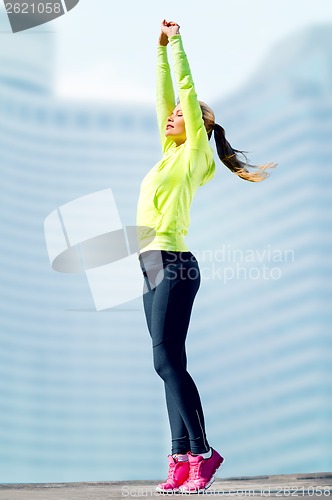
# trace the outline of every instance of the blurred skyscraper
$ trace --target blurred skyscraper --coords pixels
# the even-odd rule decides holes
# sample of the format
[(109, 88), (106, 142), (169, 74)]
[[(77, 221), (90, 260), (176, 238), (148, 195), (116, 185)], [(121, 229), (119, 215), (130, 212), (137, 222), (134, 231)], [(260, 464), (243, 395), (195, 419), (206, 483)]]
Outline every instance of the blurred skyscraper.
[[(96, 313), (85, 276), (58, 274), (50, 269), (43, 232), (43, 220), (56, 207), (82, 196), (111, 186), (124, 224), (134, 224), (139, 185), (144, 174), (159, 160), (160, 152), (154, 110), (143, 106), (77, 103), (57, 99), (53, 92), (54, 78), (53, 34), (41, 30), (19, 34), (1, 34), (4, 41), (0, 46), (0, 138), (1, 180), (0, 187), (1, 273), (0, 482), (27, 482), (161, 478), (170, 439), (161, 382), (153, 371), (150, 342), (140, 299), (113, 310)], [(215, 179), (199, 191), (192, 208), (192, 226), (186, 242), (199, 259), (203, 279), (193, 313), (188, 341), (189, 367), (199, 386), (204, 405), (210, 442), (227, 457), (224, 476), (289, 472), (311, 472), (331, 469), (331, 338), (331, 265), (330, 261), (331, 173), (329, 166), (331, 129), (332, 45), (331, 26), (311, 28), (281, 43), (238, 95), (214, 106), (218, 123), (223, 125), (234, 148), (253, 151), (248, 155), (253, 163), (273, 161), (280, 163), (270, 179), (260, 184), (245, 183), (220, 164)]]
[[(205, 361), (200, 368), (202, 377), (209, 366), (209, 379), (206, 386), (207, 405), (214, 435), (220, 433), (220, 440), (230, 452), (233, 463), (232, 472), (249, 474), (283, 472), (332, 470), (331, 404), (331, 330), (332, 268), (330, 256), (332, 245), (331, 227), (332, 149), (332, 39), (331, 24), (309, 28), (281, 42), (257, 70), (241, 92), (224, 102), (215, 104), (216, 119), (223, 124), (230, 142), (234, 148), (248, 150), (253, 164), (276, 161), (280, 164), (267, 181), (254, 185), (237, 179), (231, 172), (211, 184), (206, 210), (195, 205), (196, 225), (205, 229), (201, 237), (218, 250), (222, 241), (225, 287), (222, 291), (217, 280), (205, 291), (208, 314), (200, 316), (200, 329), (209, 333), (209, 342), (204, 351)], [(214, 370), (219, 358), (220, 368), (217, 377)], [(197, 335), (197, 352), (203, 353)], [(197, 318), (193, 328), (199, 328)], [(208, 355), (212, 345), (214, 355)], [(219, 408), (220, 418), (215, 418)]]
[(0, 446), (0, 481), (5, 482), (128, 478), (128, 471), (122, 468), (121, 460), (132, 448), (145, 449), (146, 460), (135, 464), (134, 478), (144, 477), (150, 468), (153, 474), (155, 449), (161, 454), (164, 443), (154, 440), (164, 414), (158, 390), (152, 391), (157, 382), (151, 371), (149, 342), (140, 301), (108, 312), (96, 313), (85, 275), (60, 274), (51, 270), (44, 237), (44, 219), (57, 207), (81, 196), (111, 187), (123, 224), (135, 225), (135, 213), (140, 179), (158, 157), (159, 146), (153, 135), (155, 124), (153, 109), (142, 106), (78, 103), (57, 100), (54, 93), (54, 34), (36, 30), (14, 34), (4, 32), (8, 27), (3, 22), (0, 49), (0, 128), (1, 181), (0, 185), (1, 277)]

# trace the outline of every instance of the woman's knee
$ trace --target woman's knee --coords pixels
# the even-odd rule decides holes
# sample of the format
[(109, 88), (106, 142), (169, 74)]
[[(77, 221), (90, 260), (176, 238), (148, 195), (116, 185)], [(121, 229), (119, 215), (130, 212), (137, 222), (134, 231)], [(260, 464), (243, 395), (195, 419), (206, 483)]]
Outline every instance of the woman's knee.
[(154, 368), (157, 374), (165, 381), (167, 381), (170, 376), (171, 371), (170, 370), (168, 366), (163, 362), (154, 359)]
[(164, 342), (153, 348), (153, 352), (154, 354), (153, 358), (154, 364), (154, 368), (157, 374), (166, 382), (174, 376), (178, 376), (181, 371), (185, 370), (183, 363), (183, 357), (179, 356), (177, 360), (173, 352), (171, 356), (166, 348), (165, 350)]

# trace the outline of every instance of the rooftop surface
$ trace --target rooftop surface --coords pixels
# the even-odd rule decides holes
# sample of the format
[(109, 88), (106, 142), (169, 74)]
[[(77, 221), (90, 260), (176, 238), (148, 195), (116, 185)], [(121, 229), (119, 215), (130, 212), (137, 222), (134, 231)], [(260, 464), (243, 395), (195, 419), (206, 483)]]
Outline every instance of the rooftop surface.
[[(190, 497), (197, 498), (197, 495), (179, 494), (160, 494), (155, 491), (155, 486), (159, 481), (142, 480), (138, 481), (127, 481), (58, 483), (8, 484), (0, 484), (0, 500), (99, 500), (161, 497), (166, 498), (181, 498)], [(320, 473), (276, 475), (241, 477), (217, 478), (208, 490), (199, 496), (234, 498), (243, 498), (247, 497), (261, 499), (268, 497), (290, 499), (305, 497), (310, 498), (332, 499), (332, 472), (324, 472)]]

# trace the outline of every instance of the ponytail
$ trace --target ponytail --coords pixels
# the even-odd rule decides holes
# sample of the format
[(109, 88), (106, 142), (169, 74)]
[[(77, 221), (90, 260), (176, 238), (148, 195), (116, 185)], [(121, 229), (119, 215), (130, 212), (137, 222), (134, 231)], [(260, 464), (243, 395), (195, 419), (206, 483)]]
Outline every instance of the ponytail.
[[(213, 129), (217, 152), (220, 159), (224, 164), (224, 165), (241, 178), (253, 182), (258, 182), (265, 179), (270, 175), (266, 171), (267, 169), (274, 168), (277, 164), (270, 163), (260, 166), (255, 166), (248, 163), (248, 159), (244, 153), (248, 151), (235, 150), (226, 139), (224, 129), (218, 124), (214, 124)], [(238, 158), (238, 154), (242, 154), (245, 159), (245, 163)], [(251, 172), (246, 168), (247, 166), (258, 170), (255, 172)], [(212, 134), (212, 130), (211, 129), (210, 138)]]
[[(273, 168), (278, 164), (270, 163), (260, 166), (249, 165), (247, 158), (244, 153), (248, 151), (235, 150), (226, 139), (224, 130), (220, 125), (215, 123), (215, 115), (211, 108), (204, 101), (199, 101), (202, 112), (202, 114), (209, 141), (214, 131), (214, 136), (217, 152), (220, 159), (230, 170), (241, 178), (253, 182), (258, 182), (263, 180), (269, 176), (269, 174), (266, 170)], [(237, 154), (242, 154), (245, 159), (245, 162), (241, 161)], [(257, 170), (252, 172), (246, 168), (249, 167)]]

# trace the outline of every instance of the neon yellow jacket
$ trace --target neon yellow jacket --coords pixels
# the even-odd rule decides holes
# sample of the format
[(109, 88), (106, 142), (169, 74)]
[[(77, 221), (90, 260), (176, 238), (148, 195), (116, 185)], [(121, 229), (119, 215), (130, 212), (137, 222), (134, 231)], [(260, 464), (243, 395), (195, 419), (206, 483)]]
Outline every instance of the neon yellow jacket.
[[(156, 106), (158, 124), (163, 155), (161, 160), (148, 172), (141, 184), (137, 210), (136, 225), (142, 227), (138, 231), (138, 241), (141, 252), (148, 250), (189, 251), (183, 239), (188, 231), (190, 223), (190, 207), (197, 188), (213, 178), (215, 171), (215, 164), (213, 151), (209, 143), (186, 54), (184, 53), (181, 34), (169, 37), (178, 92), (186, 129), (186, 141), (179, 146), (169, 137), (165, 135), (167, 120), (176, 106), (170, 68), (167, 55), (167, 46), (158, 46), (157, 59), (157, 73)], [(143, 227), (151, 228), (154, 238), (149, 230)]]

